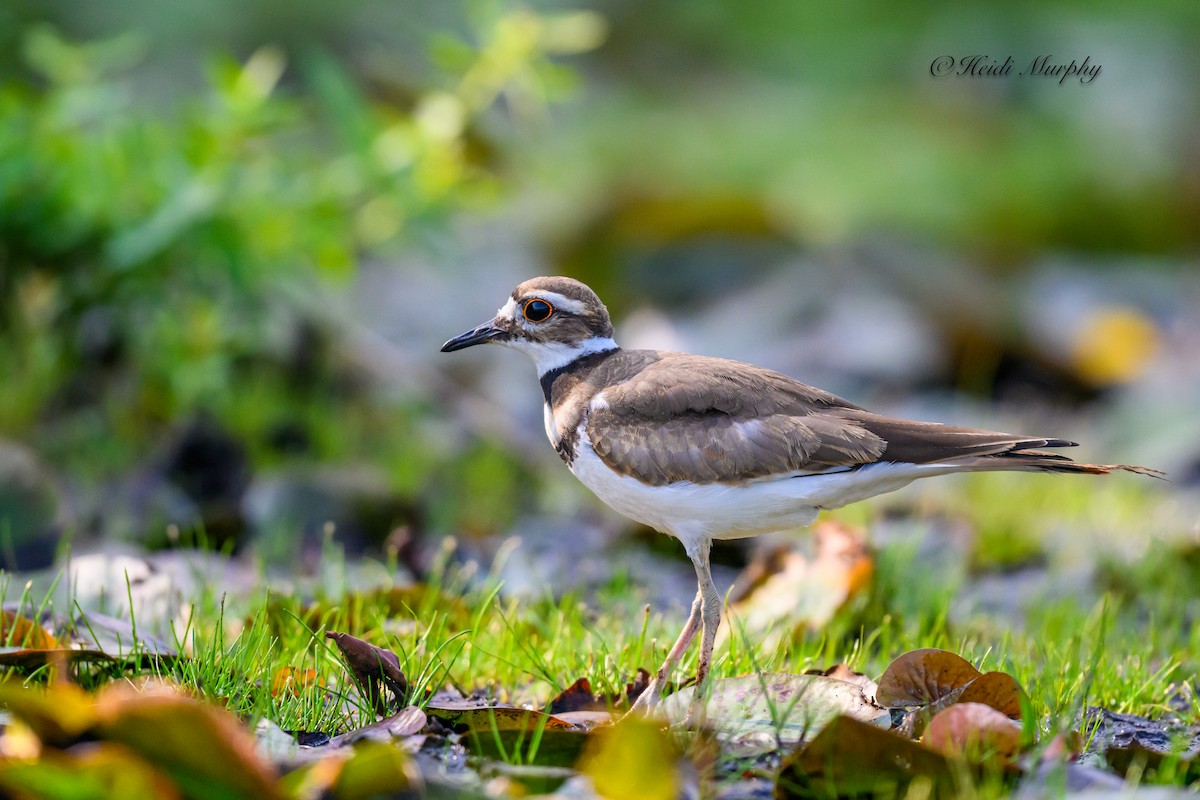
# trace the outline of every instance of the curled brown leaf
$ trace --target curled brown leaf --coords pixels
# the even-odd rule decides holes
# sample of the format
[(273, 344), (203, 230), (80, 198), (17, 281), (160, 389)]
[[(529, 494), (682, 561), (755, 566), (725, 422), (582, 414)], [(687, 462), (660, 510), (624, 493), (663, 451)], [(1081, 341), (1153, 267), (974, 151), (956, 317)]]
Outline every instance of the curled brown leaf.
[(378, 715), (385, 716), (390, 712), (382, 690), (385, 686), (392, 694), (394, 704), (398, 706), (404, 703), (410, 691), (410, 684), (401, 669), (398, 656), (393, 652), (371, 644), (347, 633), (327, 631), (325, 636), (334, 641), (363, 693)]
[(876, 701), (884, 707), (899, 708), (929, 705), (943, 700), (963, 690), (970, 683), (980, 677), (981, 673), (967, 661), (957, 654), (943, 650), (930, 648), (911, 651), (897, 658), (889, 665), (880, 679), (876, 693)]

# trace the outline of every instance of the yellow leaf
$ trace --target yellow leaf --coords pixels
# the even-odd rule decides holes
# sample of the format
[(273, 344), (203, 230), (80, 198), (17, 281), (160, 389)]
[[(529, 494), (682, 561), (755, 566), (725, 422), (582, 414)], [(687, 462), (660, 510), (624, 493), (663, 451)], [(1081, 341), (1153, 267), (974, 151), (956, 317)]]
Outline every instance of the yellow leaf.
[(581, 771), (590, 777), (597, 794), (607, 800), (673, 800), (679, 795), (679, 779), (676, 766), (677, 756), (661, 725), (646, 719), (626, 718), (612, 728), (596, 732), (581, 761)]
[(92, 697), (73, 684), (56, 683), (45, 689), (25, 686), (19, 681), (0, 682), (0, 704), (28, 726), (42, 742), (54, 745), (70, 744), (75, 738), (97, 725), (97, 714)]

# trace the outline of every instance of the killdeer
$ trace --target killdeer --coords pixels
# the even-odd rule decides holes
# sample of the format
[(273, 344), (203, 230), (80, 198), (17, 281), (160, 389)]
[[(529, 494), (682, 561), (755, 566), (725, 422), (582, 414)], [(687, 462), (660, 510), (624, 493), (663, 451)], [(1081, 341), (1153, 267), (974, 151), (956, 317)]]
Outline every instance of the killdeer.
[(830, 393), (769, 370), (733, 360), (680, 353), (618, 348), (607, 308), (587, 285), (566, 277), (539, 277), (519, 284), (493, 319), (446, 342), (440, 350), (450, 352), (481, 344), (498, 344), (524, 352), (534, 360), (543, 394), (546, 435), (576, 478), (616, 511), (681, 541), (696, 570), (698, 589), (686, 625), (634, 710), (654, 707), (668, 674), (702, 628), (695, 697), (702, 698), (721, 614), (721, 600), (711, 575), (709, 557), (712, 540), (740, 538), (809, 525), (820, 512), (901, 488), (918, 478), (961, 472), (1008, 470), (1095, 474), (1124, 471), (1157, 476), (1158, 471), (1136, 466), (1083, 464), (1044, 449), (1076, 446), (1065, 439), (1019, 435), (878, 416)]

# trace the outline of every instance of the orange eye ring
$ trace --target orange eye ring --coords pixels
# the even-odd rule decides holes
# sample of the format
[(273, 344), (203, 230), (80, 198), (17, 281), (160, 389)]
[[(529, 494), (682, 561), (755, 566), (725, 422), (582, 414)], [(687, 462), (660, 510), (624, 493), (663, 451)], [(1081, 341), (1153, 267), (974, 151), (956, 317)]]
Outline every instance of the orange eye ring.
[(553, 315), (554, 309), (551, 304), (541, 299), (535, 298), (526, 302), (522, 309), (522, 313), (525, 319), (534, 323), (540, 323), (545, 321)]

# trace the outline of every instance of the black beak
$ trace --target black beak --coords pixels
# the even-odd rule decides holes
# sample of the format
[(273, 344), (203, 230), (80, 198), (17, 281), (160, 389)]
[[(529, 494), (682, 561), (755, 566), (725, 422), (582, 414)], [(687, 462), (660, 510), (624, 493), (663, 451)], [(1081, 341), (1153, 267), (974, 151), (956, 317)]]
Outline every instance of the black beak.
[(506, 335), (505, 331), (495, 326), (492, 322), (488, 322), (449, 340), (441, 348), (441, 352), (452, 352), (476, 345), (486, 343)]

